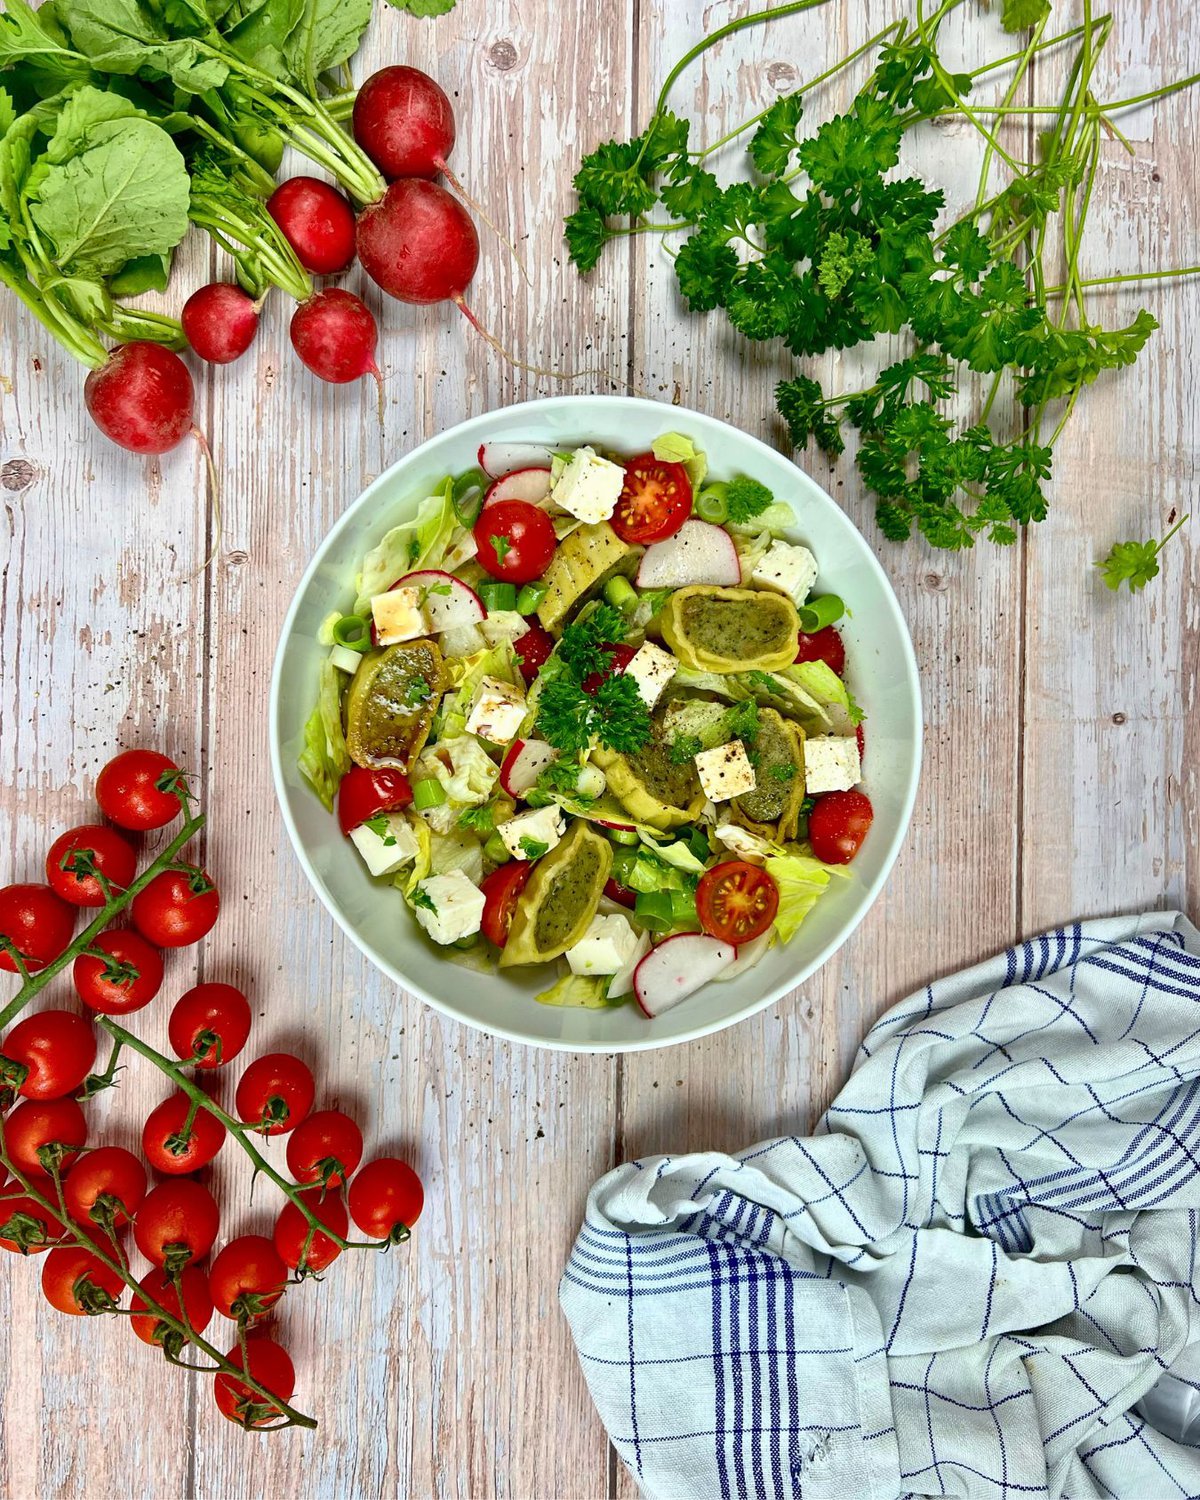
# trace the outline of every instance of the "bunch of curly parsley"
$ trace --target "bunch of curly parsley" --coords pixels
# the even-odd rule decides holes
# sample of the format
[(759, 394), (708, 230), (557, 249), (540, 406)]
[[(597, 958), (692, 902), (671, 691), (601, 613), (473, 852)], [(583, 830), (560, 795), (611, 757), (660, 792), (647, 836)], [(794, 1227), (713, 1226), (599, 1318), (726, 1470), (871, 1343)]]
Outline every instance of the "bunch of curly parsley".
[(596, 742), (611, 750), (630, 755), (646, 744), (651, 734), (650, 715), (633, 677), (611, 671), (611, 657), (604, 647), (625, 642), (625, 622), (619, 610), (602, 603), (565, 628), (560, 641), (539, 675), (535, 732), (563, 754), (576, 755)]
[[(1048, 116), (1034, 164), (1014, 162), (989, 130), (989, 105), (969, 106), (973, 75), (948, 73), (936, 50), (938, 21), (896, 22), (882, 34), (877, 66), (849, 110), (802, 134), (803, 90), (783, 97), (753, 121), (749, 178), (722, 185), (706, 165), (712, 152), (689, 148), (689, 122), (665, 109), (666, 92), (685, 64), (729, 32), (807, 6), (793, 4), (740, 19), (711, 34), (671, 72), (647, 131), (630, 142), (607, 141), (584, 160), (574, 181), (581, 205), (565, 222), (570, 257), (582, 272), (593, 268), (609, 238), (641, 230), (687, 231), (674, 259), (682, 299), (697, 314), (721, 309), (732, 325), (752, 341), (780, 340), (800, 359), (873, 341), (880, 335), (904, 335), (912, 348), (863, 390), (827, 395), (816, 379), (802, 373), (776, 387), (776, 402), (798, 449), (814, 442), (831, 457), (843, 453), (847, 426), (857, 431), (857, 466), (876, 499), (880, 529), (897, 542), (916, 531), (940, 549), (970, 547), (978, 535), (1011, 545), (1020, 526), (1045, 518), (1054, 443), (1083, 388), (1105, 371), (1133, 363), (1157, 324), (1144, 310), (1125, 328), (1104, 329), (1088, 317), (1078, 251), (1107, 119), (1090, 91), (1097, 58), (1111, 29), (1111, 18), (1084, 21), (1065, 95)], [(935, 228), (944, 193), (915, 176), (895, 176), (902, 136), (916, 124), (942, 113), (966, 115), (988, 143), (977, 206), (944, 231)], [(1002, 23), (1009, 32), (1036, 27), (1016, 69), (1019, 78), (1042, 45), (1049, 0), (1004, 0)], [(1063, 214), (1069, 250), (1064, 286), (1050, 289), (1043, 255), (1049, 218)], [(990, 382), (971, 422), (950, 415), (962, 384), (978, 373)], [(991, 192), (990, 175), (1001, 157), (1012, 173), (1000, 192)], [(990, 421), (1002, 390), (1014, 397), (1004, 424)], [(667, 212), (667, 226), (648, 218), (657, 204)]]

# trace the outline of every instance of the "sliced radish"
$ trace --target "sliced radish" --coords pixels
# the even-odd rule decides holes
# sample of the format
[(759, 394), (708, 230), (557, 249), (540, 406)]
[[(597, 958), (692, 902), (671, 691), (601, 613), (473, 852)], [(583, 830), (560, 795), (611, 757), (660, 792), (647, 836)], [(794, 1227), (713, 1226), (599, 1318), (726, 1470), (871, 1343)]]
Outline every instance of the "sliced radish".
[(494, 481), (486, 493), (483, 504), (487, 506), (504, 500), (520, 500), (535, 504), (541, 504), (549, 497), (551, 486), (551, 472), (548, 468), (530, 467), (518, 470)]
[(686, 521), (678, 532), (667, 540), (650, 545), (640, 560), (636, 582), (642, 588), (673, 588), (694, 585), (736, 586), (741, 583), (741, 569), (736, 549), (730, 536), (722, 527), (693, 518)]
[(557, 759), (557, 751), (548, 743), (539, 739), (517, 739), (510, 746), (502, 762), (499, 774), (500, 784), (507, 793), (516, 798), (523, 797), (536, 783), (542, 772)]
[(482, 443), (478, 450), (478, 464), (489, 476), (496, 478), (530, 467), (549, 468), (553, 455), (553, 450), (544, 444), (499, 441)]
[(640, 963), (650, 950), (651, 944), (649, 935), (643, 931), (637, 945), (630, 957), (618, 972), (613, 976), (607, 992), (609, 997), (615, 999), (630, 992), (633, 988), (634, 975)]
[(636, 832), (634, 825), (614, 821), (599, 817), (594, 817), (591, 821), (602, 827), (619, 831), (630, 832)]
[(684, 933), (669, 937), (652, 949), (639, 963), (634, 975), (634, 994), (645, 1016), (653, 1019), (688, 997), (734, 963), (737, 955), (734, 946), (709, 935)]
[(433, 631), (453, 630), (466, 625), (477, 625), (486, 618), (486, 609), (478, 594), (461, 580), (449, 573), (439, 570), (423, 570), (404, 576), (394, 587), (404, 586), (418, 588), (423, 596), (423, 605)]

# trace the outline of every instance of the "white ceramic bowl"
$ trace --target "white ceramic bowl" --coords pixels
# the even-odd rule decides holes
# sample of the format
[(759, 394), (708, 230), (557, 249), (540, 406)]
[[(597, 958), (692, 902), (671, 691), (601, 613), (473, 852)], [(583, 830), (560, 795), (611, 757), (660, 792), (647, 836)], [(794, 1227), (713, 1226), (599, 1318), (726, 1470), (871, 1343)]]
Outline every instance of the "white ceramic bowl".
[[(814, 972), (847, 939), (874, 901), (891, 868), (911, 817), (921, 757), (921, 701), (913, 648), (895, 596), (877, 560), (853, 524), (816, 482), (767, 445), (721, 421), (678, 407), (635, 398), (566, 396), (518, 405), (469, 420), (414, 449), (373, 482), (330, 530), (303, 577), (284, 624), (272, 682), (269, 731), (274, 779), (285, 823), (300, 863), (318, 895), (354, 943), (390, 978), (449, 1016), (512, 1040), (565, 1050), (611, 1052), (661, 1047), (719, 1030), (771, 1004)], [(562, 1009), (538, 1005), (533, 998), (548, 978), (477, 974), (448, 961), (422, 936), (393, 887), (372, 883), (357, 853), (301, 777), (296, 762), (303, 726), (315, 701), (318, 667), (327, 650), (316, 641), (319, 625), (332, 610), (346, 609), (361, 556), (389, 528), (407, 517), (438, 478), (474, 465), (479, 443), (500, 439), (540, 441), (564, 449), (585, 442), (629, 453), (645, 450), (657, 436), (672, 429), (686, 434), (707, 452), (716, 478), (742, 472), (760, 480), (796, 508), (798, 533), (819, 558), (821, 591), (840, 593), (853, 613), (838, 626), (846, 640), (851, 684), (869, 719), (865, 781), (876, 814), (872, 830), (846, 881), (836, 880), (789, 944), (775, 947), (760, 964), (728, 983), (715, 982), (652, 1022), (633, 1004), (605, 1010)]]

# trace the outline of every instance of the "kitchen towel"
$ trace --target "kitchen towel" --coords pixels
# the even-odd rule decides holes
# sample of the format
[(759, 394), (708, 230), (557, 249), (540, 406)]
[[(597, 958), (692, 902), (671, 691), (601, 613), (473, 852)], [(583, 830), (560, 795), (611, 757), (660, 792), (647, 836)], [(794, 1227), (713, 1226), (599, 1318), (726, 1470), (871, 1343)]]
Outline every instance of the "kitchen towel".
[(1200, 1391), (1200, 935), (1184, 916), (1160, 914), (1075, 924), (1022, 944), (891, 1009), (868, 1034), (849, 1080), (812, 1137), (781, 1137), (740, 1152), (651, 1157), (616, 1169), (595, 1184), (560, 1293), (590, 1389), (612, 1440), (646, 1497), (737, 1500), (895, 1500), (898, 1495), (1143, 1500), (1200, 1495), (1200, 1450), (1175, 1441), (1141, 1413), (1143, 1399), (1168, 1367), (1173, 1391)]

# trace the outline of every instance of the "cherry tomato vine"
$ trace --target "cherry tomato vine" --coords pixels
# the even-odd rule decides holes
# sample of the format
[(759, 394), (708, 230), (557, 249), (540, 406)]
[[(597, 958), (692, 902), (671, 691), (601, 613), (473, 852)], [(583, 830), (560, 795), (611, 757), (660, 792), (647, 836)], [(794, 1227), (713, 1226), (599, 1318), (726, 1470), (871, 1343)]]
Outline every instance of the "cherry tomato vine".
[[(201, 985), (181, 996), (172, 1016), (171, 1045), (181, 1056), (168, 1058), (121, 1022), (156, 998), (162, 974), (161, 948), (187, 946), (205, 936), (216, 920), (220, 894), (210, 877), (180, 855), (205, 824), (179, 768), (157, 752), (129, 751), (100, 772), (100, 811), (127, 833), (167, 827), (168, 798), (183, 825), (140, 873), (125, 858), (123, 837), (101, 824), (80, 826), (56, 842), (48, 870), (50, 884), (0, 888), (0, 964), (17, 975), (21, 987), (0, 1012), (0, 1247), (27, 1255), (47, 1250), (42, 1287), (49, 1303), (67, 1314), (123, 1317), (173, 1365), (213, 1375), (215, 1403), (224, 1415), (253, 1431), (317, 1424), (291, 1403), (295, 1375), (291, 1361), (268, 1327), (287, 1288), (317, 1275), (345, 1250), (383, 1250), (408, 1239), (422, 1202), (421, 1183), (408, 1164), (388, 1156), (362, 1161), (362, 1136), (355, 1121), (335, 1110), (316, 1110), (313, 1076), (299, 1058), (271, 1052), (248, 1064), (238, 1088), (237, 1119), (199, 1084), (241, 1051), (250, 1029), (249, 1005), (232, 985)], [(193, 1173), (207, 1166), (230, 1139), (284, 1198), (273, 1240), (242, 1234), (229, 1239), (209, 1274), (204, 1264), (220, 1233), (220, 1207)], [(145, 1120), (142, 1149), (161, 1180), (148, 1191), (145, 1165), (125, 1148), (89, 1143), (85, 1104), (117, 1082), (130, 1055), (152, 1064), (174, 1089)], [(48, 986), (71, 968), (87, 1016), (61, 1009), (42, 1011), (7, 1029)], [(259, 1149), (259, 1138), (288, 1133), (288, 1165), (299, 1181), (288, 1181)], [(204, 1334), (215, 1308), (236, 1323), (236, 1344), (224, 1353)], [(152, 1268), (138, 1279), (124, 1243), (129, 1233)], [(93, 1027), (112, 1044), (105, 1064), (97, 1070)], [(85, 928), (73, 936), (76, 912), (103, 902)], [(129, 909), (133, 927), (111, 925)]]

